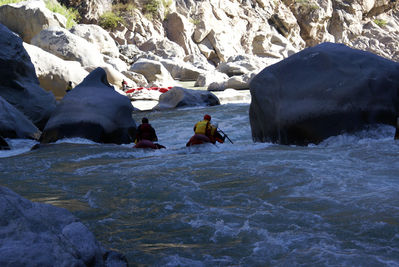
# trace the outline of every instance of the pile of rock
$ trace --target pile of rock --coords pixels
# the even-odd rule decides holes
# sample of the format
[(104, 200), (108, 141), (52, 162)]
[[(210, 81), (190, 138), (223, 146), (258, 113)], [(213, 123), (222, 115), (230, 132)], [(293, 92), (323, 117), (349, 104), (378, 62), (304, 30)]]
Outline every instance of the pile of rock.
[(0, 223), (2, 227), (2, 234), (0, 238), (0, 266), (117, 266), (124, 267), (128, 266), (126, 258), (122, 255), (116, 252), (104, 249), (96, 240), (93, 234), (75, 217), (65, 209), (46, 204), (32, 202), (18, 195), (9, 189), (0, 186)]

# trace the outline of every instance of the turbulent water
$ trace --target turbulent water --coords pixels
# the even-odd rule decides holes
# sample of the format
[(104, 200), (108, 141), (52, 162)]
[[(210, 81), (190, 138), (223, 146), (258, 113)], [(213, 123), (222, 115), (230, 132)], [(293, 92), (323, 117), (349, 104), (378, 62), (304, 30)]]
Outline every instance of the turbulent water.
[[(146, 115), (157, 131), (160, 142), (168, 149), (157, 151), (133, 150), (131, 145), (105, 145), (77, 139), (67, 140), (31, 152), (32, 141), (11, 139), (12, 151), (0, 152), (0, 184), (31, 200), (49, 203), (69, 210), (86, 224), (104, 246), (124, 253), (132, 266), (320, 266), (399, 266), (399, 143), (393, 140), (394, 128), (386, 126), (377, 126), (356, 134), (333, 137), (316, 146), (300, 147), (252, 143), (248, 114), (248, 104), (222, 106), (162, 112), (133, 114), (137, 122)], [(235, 144), (229, 143), (186, 148), (185, 144), (191, 136), (194, 123), (201, 119), (204, 113), (209, 113)]]

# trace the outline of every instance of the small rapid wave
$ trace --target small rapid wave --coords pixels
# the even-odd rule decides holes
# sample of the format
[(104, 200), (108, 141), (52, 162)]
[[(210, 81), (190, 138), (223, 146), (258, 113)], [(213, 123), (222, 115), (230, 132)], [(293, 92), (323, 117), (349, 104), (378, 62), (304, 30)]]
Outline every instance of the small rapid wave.
[[(100, 144), (80, 138), (65, 139), (33, 151), (28, 152), (37, 142), (29, 140), (9, 140), (16, 156), (7, 156), (0, 159), (0, 183), (33, 200), (44, 201), (70, 210), (86, 224), (104, 246), (123, 252), (133, 266), (307, 266), (311, 265), (354, 266), (396, 266), (399, 261), (399, 236), (397, 196), (399, 192), (399, 143), (393, 140), (394, 128), (380, 125), (352, 134), (344, 134), (329, 138), (320, 144), (304, 147), (252, 142), (248, 118), (248, 106), (230, 104), (223, 107), (207, 107), (159, 112), (134, 113), (137, 122), (146, 115), (157, 132), (159, 143), (168, 148), (157, 150), (134, 149), (132, 144)], [(229, 142), (186, 147), (186, 143), (193, 133), (193, 125), (203, 117), (204, 113), (211, 114), (213, 119), (235, 144)]]
[(362, 130), (354, 133), (345, 133), (337, 136), (333, 136), (328, 138), (319, 144), (319, 146), (324, 147), (342, 146), (349, 145), (359, 145), (382, 142), (392, 141), (395, 133), (395, 128), (392, 126), (379, 124), (377, 125), (373, 125), (369, 126)]
[(6, 139), (6, 140), (10, 147), (10, 150), (0, 150), (0, 158), (3, 158), (10, 157), (22, 154), (27, 152), (31, 150), (31, 149), (34, 145), (38, 144), (38, 142), (33, 140), (27, 139)]

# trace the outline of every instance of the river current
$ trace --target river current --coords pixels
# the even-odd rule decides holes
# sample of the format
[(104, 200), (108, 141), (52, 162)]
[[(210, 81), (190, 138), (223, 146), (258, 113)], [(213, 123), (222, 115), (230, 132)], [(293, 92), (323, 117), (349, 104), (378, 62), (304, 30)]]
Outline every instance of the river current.
[[(376, 126), (355, 134), (332, 137), (320, 144), (301, 147), (252, 142), (248, 114), (249, 104), (228, 104), (223, 106), (195, 108), (158, 112), (142, 112), (132, 114), (137, 123), (146, 115), (157, 132), (159, 140), (168, 149), (156, 151), (134, 150), (131, 145), (98, 144), (82, 139), (63, 140), (38, 150), (28, 151), (35, 142), (27, 140), (11, 140), (12, 151), (0, 151), (0, 184), (33, 201), (45, 202), (68, 209), (89, 228), (104, 247), (118, 251), (126, 255), (131, 266), (399, 266), (399, 142), (393, 140), (394, 127)], [(212, 118), (234, 143), (217, 144), (186, 148), (185, 144), (193, 133), (193, 126), (207, 112)]]

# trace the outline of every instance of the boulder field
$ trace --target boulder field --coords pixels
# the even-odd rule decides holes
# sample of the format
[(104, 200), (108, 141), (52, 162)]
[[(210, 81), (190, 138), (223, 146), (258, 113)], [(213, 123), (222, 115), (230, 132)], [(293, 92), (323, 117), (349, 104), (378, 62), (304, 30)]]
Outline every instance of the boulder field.
[(118, 144), (125, 143), (130, 143), (134, 141), (136, 130), (136, 123), (132, 117), (133, 107), (127, 97), (123, 96), (116, 92), (113, 86), (109, 85), (106, 72), (103, 68), (98, 68), (93, 71), (78, 85), (65, 96), (58, 105), (47, 123), (40, 139), (41, 143), (51, 143), (63, 138), (79, 137), (84, 138), (100, 143), (114, 143)]
[(310, 143), (319, 143), (328, 137), (358, 130), (369, 124), (384, 124), (395, 125), (399, 107), (399, 63), (385, 59), (371, 53), (350, 48), (342, 44), (324, 43), (314, 47), (308, 48), (280, 62), (266, 68), (253, 78), (250, 84), (250, 89), (252, 98), (249, 114), (253, 140), (257, 142), (272, 142), (282, 144), (306, 145)]

